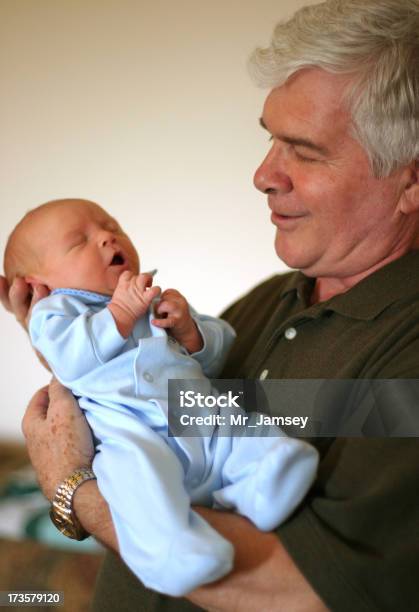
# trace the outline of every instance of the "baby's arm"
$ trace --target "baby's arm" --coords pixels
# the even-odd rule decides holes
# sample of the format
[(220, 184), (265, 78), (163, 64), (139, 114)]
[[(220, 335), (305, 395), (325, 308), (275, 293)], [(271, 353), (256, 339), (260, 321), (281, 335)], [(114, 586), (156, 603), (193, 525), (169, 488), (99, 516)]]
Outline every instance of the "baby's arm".
[(158, 315), (166, 315), (166, 318), (153, 320), (153, 324), (159, 327), (164, 328), (181, 344), (185, 347), (200, 364), (206, 376), (214, 379), (220, 372), (236, 335), (232, 327), (224, 320), (197, 313), (180, 293), (173, 289), (168, 289), (162, 295), (159, 303), (155, 310)]
[(182, 294), (174, 289), (168, 289), (161, 294), (161, 299), (155, 310), (156, 314), (163, 315), (164, 318), (154, 319), (152, 322), (155, 326), (166, 329), (170, 335), (174, 337), (180, 344), (186, 348), (189, 353), (195, 353), (203, 349), (204, 343), (202, 336), (194, 319), (191, 314), (188, 303)]
[(67, 386), (72, 387), (77, 380), (120, 354), (127, 340), (119, 332), (112, 314), (106, 307), (96, 313), (86, 304), (76, 296), (61, 294), (55, 294), (47, 297), (39, 301), (33, 308), (29, 324), (29, 331), (33, 347), (42, 354), (59, 380)]
[(190, 306), (190, 311), (199, 329), (204, 340), (204, 346), (201, 351), (192, 356), (199, 362), (204, 373), (209, 378), (217, 378), (222, 370), (229, 352), (237, 335), (231, 325), (222, 319), (199, 313)]
[(124, 271), (121, 275), (108, 307), (114, 319), (119, 332), (126, 339), (131, 333), (137, 320), (143, 316), (147, 311), (152, 302), (160, 293), (160, 288), (156, 286), (152, 287), (152, 276), (148, 274), (135, 275), (128, 271)]

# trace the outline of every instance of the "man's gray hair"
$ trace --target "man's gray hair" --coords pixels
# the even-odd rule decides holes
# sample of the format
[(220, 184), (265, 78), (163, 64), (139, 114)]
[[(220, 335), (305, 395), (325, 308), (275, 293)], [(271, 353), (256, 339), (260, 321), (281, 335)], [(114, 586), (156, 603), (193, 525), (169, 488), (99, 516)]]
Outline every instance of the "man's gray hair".
[(353, 75), (347, 93), (353, 121), (353, 134), (368, 153), (375, 176), (384, 177), (401, 167), (419, 158), (419, 0), (328, 0), (320, 4), (303, 7), (288, 21), (279, 23), (275, 29), (271, 44), (267, 49), (258, 48), (250, 58), (250, 70), (260, 86), (279, 87), (294, 73), (304, 68), (317, 67), (332, 73)]

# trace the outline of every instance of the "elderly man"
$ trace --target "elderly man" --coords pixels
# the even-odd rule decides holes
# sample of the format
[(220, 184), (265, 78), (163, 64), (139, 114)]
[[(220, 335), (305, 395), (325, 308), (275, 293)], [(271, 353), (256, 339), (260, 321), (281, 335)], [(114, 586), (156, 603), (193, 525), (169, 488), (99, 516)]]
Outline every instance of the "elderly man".
[[(419, 378), (419, 168), (419, 4), (412, 0), (333, 0), (300, 10), (291, 20), (277, 27), (270, 48), (257, 51), (251, 64), (258, 79), (271, 87), (260, 122), (270, 136), (272, 147), (255, 176), (255, 186), (267, 195), (272, 221), (277, 228), (275, 246), (279, 258), (300, 271), (271, 278), (232, 306), (225, 314), (239, 334), (223, 375), (232, 378)], [(112, 554), (108, 555), (96, 597), (97, 610), (193, 610), (198, 606), (211, 610), (285, 610), (290, 611), (417, 610), (419, 598), (416, 575), (419, 556), (419, 441), (415, 439), (337, 438), (315, 440), (322, 457), (317, 481), (303, 504), (276, 533), (262, 534), (240, 516), (201, 508), (202, 515), (236, 546), (235, 570), (222, 581), (191, 593), (189, 601), (171, 600), (146, 591)], [(31, 457), (46, 496), (52, 499), (57, 485), (77, 468), (90, 465), (93, 452), (91, 438), (76, 403), (65, 389), (55, 383), (34, 395), (22, 424)], [(74, 511), (85, 529), (117, 552), (118, 547), (108, 510), (92, 479), (78, 488), (74, 496)], [(2, 279), (2, 301), (24, 323), (28, 307), (28, 287), (19, 279), (10, 290)], [(44, 295), (45, 289), (39, 286), (35, 301)]]

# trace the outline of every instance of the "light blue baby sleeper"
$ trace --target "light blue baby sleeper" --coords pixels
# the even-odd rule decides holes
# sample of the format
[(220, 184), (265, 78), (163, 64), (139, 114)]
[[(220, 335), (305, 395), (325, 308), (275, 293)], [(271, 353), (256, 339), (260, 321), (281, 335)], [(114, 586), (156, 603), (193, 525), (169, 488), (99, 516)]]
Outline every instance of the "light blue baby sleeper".
[(231, 545), (191, 508), (191, 503), (232, 509), (248, 517), (261, 529), (270, 530), (286, 519), (300, 502), (314, 479), (318, 460), (316, 450), (304, 442), (287, 437), (274, 427), (277, 437), (220, 437), (215, 427), (211, 437), (169, 437), (167, 429), (168, 379), (198, 379), (210, 387), (206, 377), (217, 378), (234, 338), (234, 332), (227, 322), (191, 311), (204, 339), (204, 349), (191, 355), (163, 330), (150, 324), (155, 315), (150, 312), (138, 320), (131, 335), (126, 339), (119, 334), (111, 312), (106, 307), (110, 297), (90, 292), (61, 288), (36, 304), (31, 315), (30, 332), (33, 345), (45, 357), (59, 381), (76, 395), (96, 438), (96, 453), (93, 465), (100, 491), (109, 505), (118, 540), (121, 557), (146, 586), (173, 596), (184, 595), (200, 585), (220, 578), (232, 569), (234, 551)]

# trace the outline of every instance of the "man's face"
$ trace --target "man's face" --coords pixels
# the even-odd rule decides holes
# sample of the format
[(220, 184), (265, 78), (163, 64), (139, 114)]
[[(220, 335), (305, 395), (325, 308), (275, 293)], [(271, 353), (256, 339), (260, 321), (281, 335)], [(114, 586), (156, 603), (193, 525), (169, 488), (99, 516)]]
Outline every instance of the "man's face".
[(36, 276), (42, 282), (52, 289), (62, 287), (82, 289), (111, 295), (116, 287), (119, 277), (123, 271), (128, 270), (137, 274), (139, 270), (139, 260), (135, 249), (127, 235), (123, 232), (118, 223), (99, 206), (93, 203), (75, 200), (68, 203), (60, 204), (41, 212), (34, 222), (31, 232), (33, 246), (40, 255), (41, 266)]
[(256, 172), (254, 181), (257, 188), (268, 195), (268, 205), (272, 212), (271, 220), (277, 228), (275, 246), (278, 256), (291, 267), (300, 269), (310, 276), (343, 278), (361, 273), (381, 261), (402, 246), (407, 234), (406, 216), (399, 209), (399, 201), (403, 191), (400, 171), (385, 179), (375, 179), (366, 153), (351, 135), (350, 116), (342, 100), (346, 82), (343, 77), (329, 74), (319, 69), (308, 69), (299, 72), (282, 86), (271, 91), (265, 103), (261, 123), (272, 136), (272, 148)]

